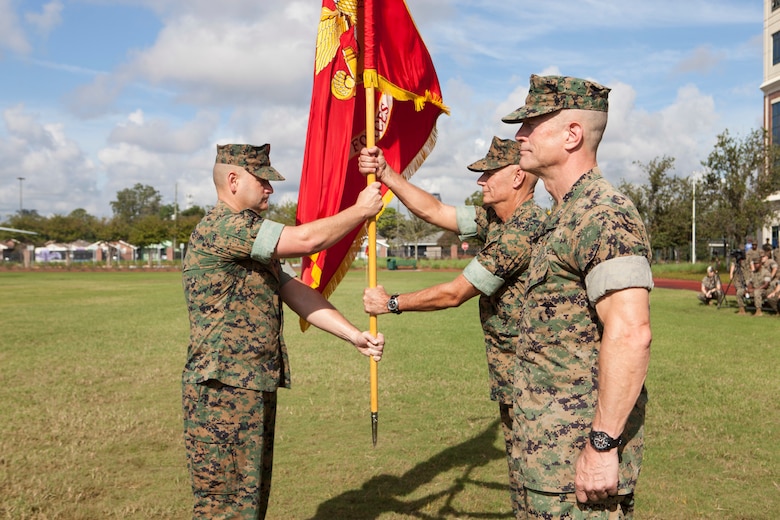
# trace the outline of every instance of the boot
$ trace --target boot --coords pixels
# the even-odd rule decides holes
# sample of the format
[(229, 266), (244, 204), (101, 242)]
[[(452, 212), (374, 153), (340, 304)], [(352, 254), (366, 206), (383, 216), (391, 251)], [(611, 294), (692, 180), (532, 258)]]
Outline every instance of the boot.
[(763, 316), (763, 313), (761, 309), (759, 309), (761, 308), (757, 309), (754, 315), (755, 316)]
[(744, 308), (740, 308), (737, 314), (740, 315), (745, 315), (746, 313), (746, 312)]

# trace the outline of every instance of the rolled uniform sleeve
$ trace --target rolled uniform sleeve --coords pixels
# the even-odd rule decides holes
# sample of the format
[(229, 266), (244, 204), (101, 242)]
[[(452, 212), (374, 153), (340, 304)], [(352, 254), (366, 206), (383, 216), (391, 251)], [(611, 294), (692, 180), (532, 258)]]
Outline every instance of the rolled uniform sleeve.
[(505, 280), (500, 277), (495, 275), (483, 266), (482, 266), (477, 258), (473, 258), (463, 271), (464, 277), (477, 289), (482, 293), (488, 296), (492, 295), (497, 290), (504, 284)]
[(585, 278), (586, 289), (589, 301), (594, 304), (602, 297), (610, 292), (630, 288), (645, 288), (652, 291), (653, 283), (651, 267), (646, 257), (640, 256), (627, 256), (609, 259), (595, 266)]
[(284, 225), (267, 219), (262, 222), (256, 238), (253, 244), (251, 254), (252, 259), (266, 264), (270, 262), (284, 226)]
[(459, 235), (459, 239), (463, 240), (477, 236), (478, 228), (476, 220), (476, 206), (458, 206), (456, 209), (456, 217)]

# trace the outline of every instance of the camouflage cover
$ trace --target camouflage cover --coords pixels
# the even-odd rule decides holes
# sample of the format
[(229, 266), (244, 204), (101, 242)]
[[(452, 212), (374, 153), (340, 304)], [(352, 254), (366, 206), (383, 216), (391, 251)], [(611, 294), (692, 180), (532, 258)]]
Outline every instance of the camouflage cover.
[(482, 172), (499, 169), (511, 165), (519, 164), (520, 158), (520, 147), (518, 142), (513, 139), (501, 139), (494, 136), (489, 150), (485, 157), (467, 166), (469, 170), (477, 172)]
[(225, 145), (217, 145), (217, 153), (215, 164), (228, 164), (243, 167), (251, 174), (261, 179), (277, 181), (283, 181), (284, 177), (270, 165), (270, 144), (265, 144), (260, 146), (256, 146), (247, 144), (227, 144)]
[(521, 122), (525, 119), (550, 113), (564, 109), (576, 109), (608, 112), (608, 96), (610, 89), (592, 81), (579, 78), (560, 76), (545, 76), (531, 75), (529, 91), (524, 105), (501, 119), (506, 123), (516, 123)]

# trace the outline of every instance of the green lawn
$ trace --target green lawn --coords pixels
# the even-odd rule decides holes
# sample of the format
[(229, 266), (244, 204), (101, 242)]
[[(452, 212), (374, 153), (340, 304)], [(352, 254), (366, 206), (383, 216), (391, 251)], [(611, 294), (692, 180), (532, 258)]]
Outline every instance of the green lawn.
[[(181, 437), (179, 381), (189, 331), (178, 273), (136, 272), (33, 273), (12, 271), (0, 275), (0, 519), (188, 519), (190, 497)], [(475, 300), (455, 310), (379, 317), (379, 328), (387, 337), (387, 354), (379, 366), (379, 442), (372, 448), (369, 408), (368, 361), (346, 344), (315, 329), (301, 334), (296, 316), (289, 312), (286, 330), (293, 375), (293, 389), (280, 391), (274, 482), (269, 520), (477, 519), (510, 517), (502, 444), (497, 423), (497, 406), (490, 400)], [(779, 317), (735, 316), (733, 308), (700, 307), (693, 292), (658, 289), (652, 293), (653, 351), (648, 386), (650, 393), (646, 459), (637, 494), (637, 519), (775, 519), (780, 506)], [(369, 326), (360, 301), (365, 274), (353, 270), (330, 299), (363, 329)], [(398, 293), (451, 279), (455, 272), (379, 271), (379, 282)]]

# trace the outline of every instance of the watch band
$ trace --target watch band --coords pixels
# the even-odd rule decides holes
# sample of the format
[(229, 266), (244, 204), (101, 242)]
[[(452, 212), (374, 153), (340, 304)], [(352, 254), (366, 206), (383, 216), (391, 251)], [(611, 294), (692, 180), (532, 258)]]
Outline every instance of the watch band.
[(622, 445), (622, 438), (618, 437), (617, 439), (610, 437), (607, 433), (600, 431), (591, 431), (589, 435), (589, 440), (591, 445), (596, 451), (603, 452), (609, 451)]

